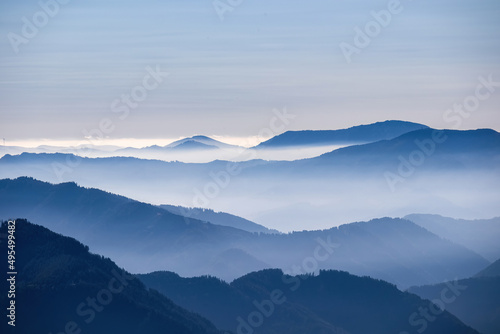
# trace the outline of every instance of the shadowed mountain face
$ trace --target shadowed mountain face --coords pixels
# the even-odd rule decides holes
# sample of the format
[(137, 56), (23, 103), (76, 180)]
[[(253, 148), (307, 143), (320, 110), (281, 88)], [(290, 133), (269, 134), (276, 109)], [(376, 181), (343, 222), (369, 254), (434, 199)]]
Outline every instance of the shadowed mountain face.
[(498, 189), (500, 185), (500, 134), (492, 130), (458, 131), (423, 129), (407, 133), (394, 139), (339, 149), (316, 158), (289, 162), (274, 162), (255, 160), (238, 163), (220, 161), (198, 164), (144, 160), (129, 158), (113, 158), (91, 159), (59, 154), (23, 154), (19, 156), (5, 156), (0, 159), (0, 177), (15, 177), (27, 175), (50, 182), (73, 181), (88, 187), (96, 187), (154, 204), (168, 203), (188, 207), (210, 207), (217, 211), (229, 212), (270, 228), (285, 231), (328, 228), (352, 221), (366, 220), (383, 216), (403, 216), (416, 212), (431, 212), (447, 216), (472, 217), (476, 218), (498, 216)]
[[(165, 333), (166, 328), (171, 333), (196, 334), (215, 334), (220, 332), (209, 321), (178, 306), (162, 295), (154, 291), (148, 291), (140, 281), (114, 264), (111, 260), (88, 252), (88, 248), (72, 238), (61, 236), (43, 227), (31, 224), (23, 220), (17, 220), (15, 224), (16, 256), (15, 266), (18, 273), (16, 280), (16, 327), (8, 326), (4, 318), (0, 325), (1, 333), (93, 333), (97, 334), (112, 333), (138, 334), (149, 333)], [(5, 221), (0, 228), (0, 246), (3, 253), (7, 253), (7, 238), (8, 225)], [(6, 309), (9, 302), (5, 293), (0, 298), (2, 309)], [(3, 291), (8, 291), (7, 282), (4, 278), (0, 285)]]
[(392, 121), (379, 122), (371, 124), (351, 127), (352, 128), (337, 130), (320, 130), (288, 131), (259, 144), (254, 148), (261, 149), (268, 149), (289, 147), (312, 146), (338, 145), (347, 144), (359, 144), (392, 139), (409, 132), (429, 128), (421, 124), (409, 122), (390, 120)]
[(478, 253), (490, 261), (494, 261), (500, 257), (500, 244), (499, 240), (500, 232), (500, 217), (489, 219), (466, 220), (462, 219), (456, 219), (435, 215), (413, 214), (405, 217), (407, 219), (441, 237), (462, 245)]
[(325, 163), (340, 162), (344, 167), (350, 165), (363, 170), (369, 170), (371, 165), (384, 168), (401, 164), (402, 160), (406, 160), (410, 166), (431, 170), (436, 169), (445, 169), (450, 171), (473, 167), (486, 169), (500, 166), (497, 159), (500, 152), (500, 133), (489, 129), (470, 130), (466, 131), (448, 130), (437, 130), (428, 128), (409, 132), (391, 140), (384, 140), (372, 143), (342, 148), (309, 160), (316, 163)]
[(475, 277), (500, 277), (500, 259), (499, 259), (484, 269), (479, 272)]
[[(494, 277), (477, 277), (434, 285), (409, 288), (409, 291), (434, 302), (456, 316), (464, 323), (476, 329), (483, 334), (496, 334), (500, 333), (500, 276)], [(455, 294), (449, 292), (456, 291)]]
[(171, 272), (158, 272), (136, 276), (149, 287), (156, 289), (184, 307), (210, 319), (220, 328), (226, 328), (238, 333), (272, 334), (277, 333), (339, 333), (347, 334), (416, 332), (425, 328), (425, 333), (477, 333), (447, 312), (439, 312), (439, 316), (429, 321), (419, 314), (419, 309), (429, 310), (430, 303), (411, 294), (399, 291), (393, 285), (366, 277), (356, 277), (345, 272), (333, 271), (321, 271), (318, 276), (305, 275), (299, 276), (284, 275), (281, 270), (266, 270), (245, 275), (229, 284), (212, 277), (182, 278)]
[(442, 239), (407, 220), (385, 218), (366, 222), (349, 224), (327, 230), (296, 232), (289, 234), (254, 234), (231, 227), (215, 225), (194, 219), (179, 216), (157, 207), (94, 189), (82, 188), (73, 183), (54, 185), (27, 178), (21, 178), (14, 180), (0, 180), (0, 211), (5, 218), (22, 215), (56, 231), (79, 239), (88, 244), (92, 250), (113, 258), (119, 264), (134, 272), (146, 272), (158, 270), (170, 270), (186, 276), (210, 274), (229, 280), (260, 269), (276, 267), (297, 274), (325, 269), (341, 269), (360, 275), (368, 275), (389, 281), (402, 287), (441, 282), (449, 277), (468, 278), (489, 264), (486, 260), (465, 248)]

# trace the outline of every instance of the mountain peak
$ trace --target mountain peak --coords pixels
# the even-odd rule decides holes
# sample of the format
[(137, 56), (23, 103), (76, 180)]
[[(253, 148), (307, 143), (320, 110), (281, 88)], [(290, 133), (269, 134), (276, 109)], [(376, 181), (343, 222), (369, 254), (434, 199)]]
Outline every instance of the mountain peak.
[[(163, 147), (172, 149), (175, 148), (179, 148), (179, 149), (184, 147), (188, 148), (209, 149), (219, 148), (218, 149), (238, 148), (238, 146), (231, 145), (211, 138), (207, 136), (201, 135), (196, 135), (191, 137), (187, 137), (173, 142)], [(186, 144), (188, 146), (180, 146)]]

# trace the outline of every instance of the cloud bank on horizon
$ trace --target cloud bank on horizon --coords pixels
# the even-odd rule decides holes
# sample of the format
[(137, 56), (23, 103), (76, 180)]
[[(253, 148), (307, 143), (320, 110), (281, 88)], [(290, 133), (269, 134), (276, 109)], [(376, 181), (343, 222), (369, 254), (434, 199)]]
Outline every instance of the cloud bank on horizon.
[[(94, 128), (101, 128), (109, 138), (172, 138), (197, 134), (229, 136), (255, 136), (273, 117), (272, 110), (286, 108), (297, 117), (285, 129), (333, 129), (388, 119), (403, 119), (422, 123), (435, 127), (452, 127), (443, 117), (446, 110), (475, 92), (479, 77), (500, 81), (500, 3), (494, 0), (476, 1), (340, 1), (216, 1), (122, 1), (4, 0), (0, 6), (0, 136), (13, 140), (34, 138), (79, 139)], [(498, 112), (500, 87), (459, 124), (459, 128), (490, 127), (500, 131)]]

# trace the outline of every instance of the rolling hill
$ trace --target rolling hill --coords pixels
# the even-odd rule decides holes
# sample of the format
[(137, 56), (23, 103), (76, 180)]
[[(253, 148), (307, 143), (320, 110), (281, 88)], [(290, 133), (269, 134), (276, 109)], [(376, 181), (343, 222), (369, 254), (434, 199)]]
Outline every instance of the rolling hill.
[(459, 318), (463, 322), (484, 334), (496, 334), (500, 333), (500, 276), (494, 277), (477, 277), (428, 286), (413, 287), (409, 289), (409, 292), (416, 294), (423, 298), (431, 300)]
[(410, 332), (425, 329), (426, 333), (478, 333), (462, 323), (446, 311), (432, 322), (423, 320), (422, 316), (417, 314), (419, 309), (428, 309), (430, 303), (421, 299), (414, 295), (400, 291), (393, 285), (366, 277), (359, 277), (338, 271), (322, 271), (317, 275), (309, 275), (293, 276), (284, 274), (281, 270), (271, 269), (252, 273), (235, 280), (229, 284), (211, 277), (182, 278), (171, 272), (157, 272), (137, 276), (144, 284), (159, 291), (184, 307), (211, 320), (220, 328), (227, 328), (238, 333), (249, 333), (253, 331), (259, 334), (290, 333), (358, 334), (371, 333), (377, 334)]
[(261, 143), (253, 148), (260, 149), (266, 149), (290, 147), (311, 146), (318, 146), (351, 144), (361, 144), (384, 140), (390, 140), (408, 132), (428, 128), (427, 126), (421, 124), (403, 121), (389, 120), (390, 121), (381, 122), (365, 125), (355, 126), (350, 128), (337, 130), (314, 130), (288, 131)]

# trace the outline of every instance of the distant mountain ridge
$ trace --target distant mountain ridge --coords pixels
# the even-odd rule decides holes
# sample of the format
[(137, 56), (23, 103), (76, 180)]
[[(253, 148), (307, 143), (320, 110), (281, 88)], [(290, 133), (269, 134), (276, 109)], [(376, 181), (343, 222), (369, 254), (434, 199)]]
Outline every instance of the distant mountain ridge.
[(241, 147), (235, 145), (231, 145), (211, 138), (207, 136), (199, 135), (181, 139), (174, 142), (165, 146), (165, 148), (174, 148), (178, 147), (187, 143), (196, 143), (204, 145), (211, 147), (214, 147), (222, 149), (236, 149)]
[(196, 208), (188, 208), (180, 206), (166, 205), (160, 205), (159, 207), (175, 214), (187, 217), (209, 222), (216, 225), (229, 226), (253, 233), (281, 233), (278, 231), (269, 229), (265, 227), (238, 216), (223, 212), (216, 212), (210, 209)]
[[(432, 143), (433, 134), (439, 130), (427, 129), (414, 131), (393, 139), (338, 149), (315, 158), (292, 161), (275, 161), (253, 160), (235, 163), (219, 160), (208, 163), (187, 163), (129, 158), (80, 158), (67, 154), (22, 154), (18, 156), (6, 155), (0, 159), (0, 178), (14, 178), (26, 175), (50, 182), (75, 181), (82, 185), (99, 188), (157, 204), (175, 203), (188, 207), (215, 207), (219, 210), (237, 214), (267, 227), (284, 231), (310, 229), (309, 222), (317, 229), (356, 220), (365, 220), (379, 216), (403, 216), (416, 212), (432, 212), (447, 216), (477, 217), (486, 215), (492, 217), (499, 215), (498, 205), (493, 200), (500, 183), (500, 133), (487, 129), (466, 131), (446, 130), (439, 133), (447, 139), (442, 143)], [(372, 213), (366, 216), (360, 214), (355, 198), (366, 198), (363, 207)], [(401, 190), (408, 196), (403, 204), (397, 195)], [(228, 169), (234, 168), (234, 175), (229, 175)], [(416, 143), (425, 143), (424, 150)], [(77, 168), (72, 167), (74, 161), (78, 162)]]
[(181, 139), (164, 146), (153, 145), (142, 148), (124, 148), (116, 150), (115, 152), (118, 153), (140, 151), (164, 151), (166, 152), (171, 151), (173, 152), (178, 151), (215, 150), (219, 149), (226, 150), (243, 150), (243, 148), (235, 145), (231, 145), (211, 138), (206, 136), (199, 135)]
[(494, 261), (500, 258), (500, 244), (499, 240), (500, 234), (500, 217), (489, 219), (479, 219), (473, 220), (455, 219), (438, 215), (422, 214), (414, 214), (404, 217), (407, 219), (441, 237), (462, 245), (478, 253), (490, 261)]
[[(339, 160), (345, 164), (351, 164), (362, 159), (367, 162), (384, 166), (386, 165), (388, 157), (393, 157), (396, 163), (398, 156), (408, 157), (412, 153), (416, 151), (421, 151), (430, 157), (426, 162), (426, 167), (430, 161), (439, 159), (439, 164), (449, 167), (455, 163), (461, 168), (463, 165), (462, 161), (468, 161), (482, 158), (477, 164), (484, 162), (488, 158), (497, 163), (495, 156), (500, 154), (500, 133), (490, 129), (466, 130), (439, 130), (428, 128), (409, 132), (390, 140), (383, 140), (362, 145), (356, 145), (338, 149), (315, 158), (309, 159), (311, 161), (328, 160)], [(427, 149), (430, 153), (425, 153)]]
[(255, 146), (254, 148), (272, 148), (300, 146), (321, 145), (361, 144), (383, 140), (388, 140), (393, 139), (405, 133), (428, 128), (428, 126), (421, 124), (403, 121), (389, 120), (390, 121), (379, 122), (371, 124), (355, 126), (350, 128), (337, 130), (315, 130), (287, 131)]

